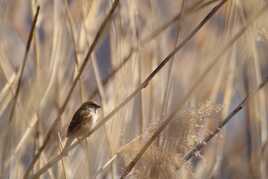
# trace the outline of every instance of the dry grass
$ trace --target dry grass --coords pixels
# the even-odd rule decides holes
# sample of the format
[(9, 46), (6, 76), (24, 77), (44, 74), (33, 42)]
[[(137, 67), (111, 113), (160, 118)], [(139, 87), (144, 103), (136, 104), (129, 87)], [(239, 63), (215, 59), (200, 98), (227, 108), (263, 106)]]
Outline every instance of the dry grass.
[[(263, 0), (168, 0), (164, 1), (126, 0), (82, 0), (36, 1), (0, 0), (0, 159), (0, 178), (65, 178), (123, 178), (140, 179), (211, 178), (216, 179), (231, 178), (257, 178), (264, 179), (268, 178), (267, 121), (267, 92), (268, 68), (266, 48), (268, 43), (267, 3)], [(65, 136), (66, 128), (76, 110), (83, 101), (94, 99), (103, 106), (100, 119), (96, 125), (81, 142), (76, 142), (69, 148), (67, 158), (61, 152), (61, 142)], [(37, 24), (33, 23), (39, 4), (40, 10), (37, 19)], [(35, 31), (32, 35), (31, 28)]]

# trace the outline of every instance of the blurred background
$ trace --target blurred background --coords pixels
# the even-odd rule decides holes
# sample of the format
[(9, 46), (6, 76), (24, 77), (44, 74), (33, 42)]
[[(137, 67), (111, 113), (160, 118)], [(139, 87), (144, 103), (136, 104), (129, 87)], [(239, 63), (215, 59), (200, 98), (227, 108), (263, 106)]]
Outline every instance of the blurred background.
[[(99, 116), (99, 122), (103, 118), (110, 119), (91, 135), (74, 147), (67, 156), (53, 163), (40, 177), (55, 179), (87, 178), (112, 179), (120, 178), (129, 164), (167, 119), (173, 118), (146, 150), (126, 178), (141, 179), (238, 179), (268, 179), (267, 111), (268, 93), (267, 85), (258, 90), (258, 86), (268, 77), (268, 21), (267, 4), (266, 0), (119, 0), (112, 15), (108, 15), (112, 6), (118, 0), (0, 0), (0, 178), (30, 178), (60, 153), (68, 125), (74, 113), (84, 101), (93, 100), (102, 106)], [(33, 20), (38, 4), (40, 10), (25, 68), (21, 77), (20, 73)], [(186, 162), (185, 157), (194, 147), (217, 128), (219, 132)], [(255, 92), (243, 105), (242, 109), (236, 114), (221, 128), (216, 127), (251, 93)], [(158, 65), (165, 59), (169, 60), (144, 88), (140, 86)], [(90, 56), (85, 58), (96, 37), (100, 37)], [(206, 21), (202, 28), (191, 34), (205, 17)], [(213, 16), (206, 17), (218, 4), (221, 4)], [(22, 80), (16, 98), (16, 91), (20, 75)], [(118, 108), (135, 90), (135, 95), (129, 100)], [(31, 167), (41, 146), (42, 153)], [(106, 19), (110, 19), (103, 30), (99, 30)], [(71, 87), (75, 84), (75, 88), (68, 99)], [(76, 85), (75, 80), (81, 71), (81, 75)], [(89, 62), (82, 68), (85, 59)], [(112, 158), (111, 163), (105, 163)], [(184, 42), (189, 36), (191, 39)], [(46, 137), (50, 135), (46, 143)]]

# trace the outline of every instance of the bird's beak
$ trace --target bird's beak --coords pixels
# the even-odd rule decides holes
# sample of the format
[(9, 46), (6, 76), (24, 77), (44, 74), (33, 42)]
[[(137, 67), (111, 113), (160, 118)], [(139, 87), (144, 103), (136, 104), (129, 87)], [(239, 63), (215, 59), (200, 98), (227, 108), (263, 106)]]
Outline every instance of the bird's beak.
[(96, 104), (96, 109), (97, 109), (101, 108), (101, 106)]

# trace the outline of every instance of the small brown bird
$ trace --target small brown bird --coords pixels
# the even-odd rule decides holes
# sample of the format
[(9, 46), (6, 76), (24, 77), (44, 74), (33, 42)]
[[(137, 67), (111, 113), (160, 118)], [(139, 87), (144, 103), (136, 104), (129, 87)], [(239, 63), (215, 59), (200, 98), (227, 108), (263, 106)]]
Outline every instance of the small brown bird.
[(67, 140), (65, 145), (63, 151), (65, 151), (73, 141), (75, 138), (79, 138), (78, 139), (83, 137), (89, 132), (92, 127), (92, 125), (96, 122), (97, 118), (97, 109), (101, 108), (102, 107), (92, 101), (88, 101), (88, 102), (83, 103), (80, 108), (76, 111), (69, 125), (67, 132)]

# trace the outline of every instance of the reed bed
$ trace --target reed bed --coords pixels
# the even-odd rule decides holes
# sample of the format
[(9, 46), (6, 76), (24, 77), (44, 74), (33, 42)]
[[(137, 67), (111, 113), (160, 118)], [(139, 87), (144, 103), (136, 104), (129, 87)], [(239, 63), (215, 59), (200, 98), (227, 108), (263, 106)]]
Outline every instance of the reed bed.
[[(69, 179), (73, 178), (108, 179), (200, 179), (238, 179), (268, 179), (268, 142), (267, 107), (268, 95), (267, 91), (268, 71), (267, 53), (268, 41), (268, 3), (263, 0), (134, 0), (78, 0), (38, 1), (0, 0), (0, 178), (45, 179)], [(67, 129), (73, 115), (82, 103), (89, 100), (93, 100), (102, 106), (97, 123), (82, 139), (73, 143), (66, 151), (62, 152)]]

